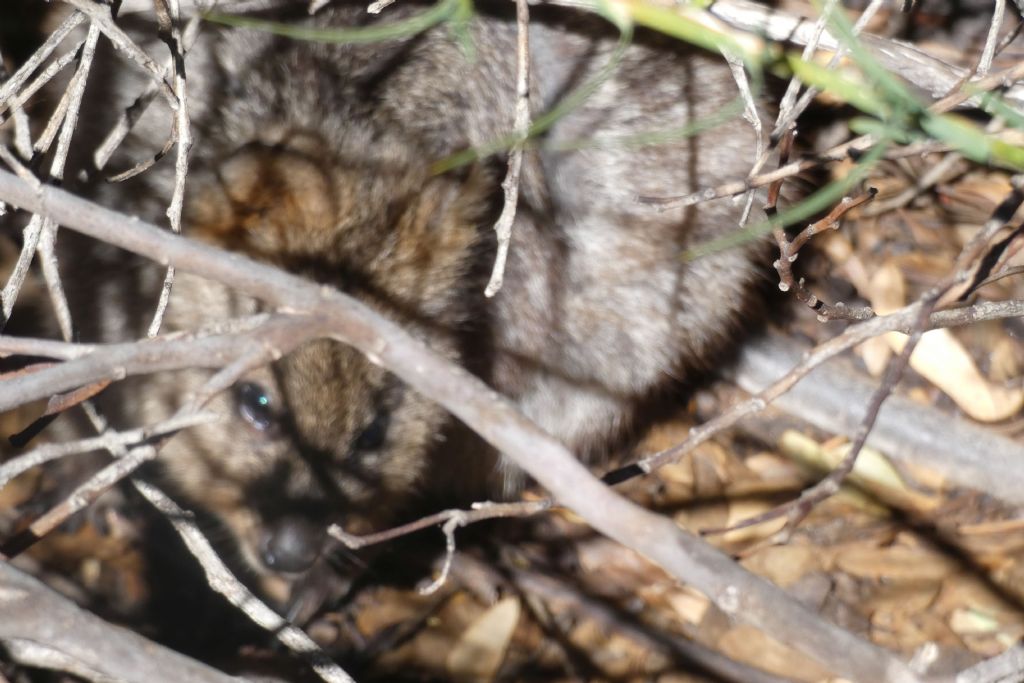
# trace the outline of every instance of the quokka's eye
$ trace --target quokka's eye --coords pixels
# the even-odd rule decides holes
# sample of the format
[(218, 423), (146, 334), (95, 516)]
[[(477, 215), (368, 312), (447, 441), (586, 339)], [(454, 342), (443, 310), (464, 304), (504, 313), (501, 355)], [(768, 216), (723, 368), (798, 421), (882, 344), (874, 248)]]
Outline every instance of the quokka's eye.
[(362, 451), (371, 451), (380, 448), (383, 444), (386, 438), (390, 421), (390, 417), (388, 413), (382, 411), (377, 414), (373, 420), (362, 432), (357, 438), (354, 443), (354, 449)]
[(273, 409), (269, 396), (264, 388), (257, 384), (249, 382), (244, 382), (236, 385), (235, 392), (238, 412), (251, 426), (260, 431), (266, 431), (274, 424), (275, 418)]

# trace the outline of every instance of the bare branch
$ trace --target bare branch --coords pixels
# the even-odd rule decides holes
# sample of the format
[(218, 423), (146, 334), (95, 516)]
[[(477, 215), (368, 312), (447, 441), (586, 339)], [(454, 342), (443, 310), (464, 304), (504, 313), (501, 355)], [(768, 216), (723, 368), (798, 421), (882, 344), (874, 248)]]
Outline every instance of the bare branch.
[[(137, 121), (148, 108), (159, 91), (158, 85), (151, 80), (142, 93), (122, 113), (110, 131), (93, 153), (93, 163), (97, 169), (103, 169), (113, 154), (134, 126)], [(182, 33), (181, 44), (185, 53), (194, 44), (200, 28), (200, 20), (198, 16), (191, 19)], [(173, 55), (161, 72), (165, 77), (174, 72), (175, 63)], [(176, 127), (170, 139), (165, 144), (165, 148), (155, 156), (158, 159), (165, 155), (175, 140)], [(134, 169), (118, 175), (121, 179), (137, 174)]]
[(991, 68), (992, 62), (996, 52), (999, 34), (1005, 14), (1006, 5), (1004, 0), (994, 0), (993, 16), (979, 62), (975, 72), (980, 77), (985, 77)]
[[(956, 419), (944, 412), (900, 396), (892, 396), (880, 413), (867, 443), (892, 459), (935, 472), (949, 481), (950, 485), (981, 491), (1011, 504), (1024, 505), (1024, 446), (964, 419)], [(877, 382), (840, 359), (817, 367), (787, 392), (773, 401), (773, 405), (831, 433), (854, 436)], [(745, 348), (733, 373), (736, 382), (744, 390), (756, 394), (764, 391), (809, 355), (817, 352), (793, 341), (772, 338)], [(956, 324), (972, 324), (980, 311), (972, 308), (933, 313), (932, 324), (941, 316), (946, 321), (957, 315)], [(980, 304), (989, 312), (999, 311), (1013, 317), (1024, 315), (1024, 301)], [(875, 325), (887, 315), (857, 326)]]
[[(676, 461), (713, 436), (736, 424), (740, 419), (755, 413), (785, 394), (812, 371), (830, 359), (866, 340), (890, 331), (901, 331), (909, 334), (922, 305), (916, 302), (887, 316), (879, 316), (848, 328), (841, 334), (805, 352), (800, 361), (766, 388), (761, 388), (755, 396), (732, 407), (728, 411), (690, 431), (688, 438), (682, 443), (638, 461), (633, 467), (648, 473), (667, 463)], [(978, 316), (1013, 317), (1024, 314), (1024, 302), (1014, 301), (984, 304), (973, 310), (944, 311), (932, 314), (929, 324), (934, 327), (967, 324), (980, 320)]]
[[(793, 292), (797, 299), (816, 312), (820, 322), (839, 319), (846, 320), (865, 320), (875, 316), (874, 311), (869, 307), (851, 307), (842, 302), (830, 304), (820, 299), (808, 290), (803, 278), (796, 279), (793, 273), (792, 267), (802, 247), (815, 235), (828, 229), (838, 229), (840, 219), (849, 211), (871, 200), (877, 191), (873, 188), (855, 197), (846, 196), (825, 217), (807, 226), (791, 241), (787, 238), (785, 230), (779, 227), (772, 231), (779, 249), (779, 258), (772, 263), (779, 275), (779, 289)], [(770, 203), (774, 204), (774, 198), (770, 198)]]
[(1017, 645), (1011, 647), (1001, 654), (984, 661), (960, 672), (955, 679), (955, 683), (1012, 683), (1018, 680), (1022, 671), (1024, 671), (1024, 648)]
[(5, 616), (0, 621), (0, 640), (42, 645), (81, 665), (81, 671), (93, 671), (113, 680), (177, 683), (188, 681), (199, 683), (226, 683), (239, 680), (170, 650), (131, 631), (110, 624), (87, 612), (43, 584), (7, 563), (0, 561), (0, 611)]
[[(641, 196), (637, 197), (637, 201), (650, 205), (660, 212), (692, 206), (704, 202), (740, 194), (755, 188), (766, 186), (781, 179), (785, 179), (832, 162), (844, 160), (855, 154), (867, 152), (877, 143), (872, 135), (864, 135), (836, 146), (827, 151), (813, 156), (788, 163), (772, 171), (762, 173), (740, 180), (728, 181), (714, 187), (702, 189), (686, 195), (669, 197)], [(937, 151), (944, 151), (948, 149), (945, 145), (933, 142), (921, 142), (889, 150), (882, 157), (886, 159), (893, 159), (913, 157)]]
[(130, 447), (158, 437), (168, 436), (188, 427), (212, 422), (216, 417), (210, 413), (195, 413), (178, 416), (152, 426), (120, 432), (108, 432), (94, 437), (63, 443), (46, 444), (0, 464), (0, 490), (4, 487), (11, 479), (32, 468), (66, 456), (100, 450), (112, 450), (119, 447)]
[[(174, 185), (171, 200), (166, 212), (172, 232), (180, 235), (185, 185), (188, 168), (188, 154), (192, 145), (191, 131), (186, 90), (186, 75), (184, 70), (185, 50), (182, 34), (178, 24), (180, 17), (178, 0), (156, 0), (157, 13), (160, 20), (160, 33), (164, 38), (171, 53), (174, 75), (174, 91), (179, 104), (174, 121), (174, 138), (177, 143), (177, 154)], [(146, 336), (152, 338), (158, 334), (169, 302), (174, 280), (174, 267), (167, 268), (157, 306)]]
[(360, 536), (347, 533), (338, 524), (332, 524), (328, 529), (329, 534), (351, 549), (357, 549), (396, 539), (414, 532), (456, 519), (460, 520), (459, 527), (477, 522), (491, 519), (529, 516), (551, 509), (553, 502), (548, 500), (507, 503), (482, 502), (473, 504), (470, 510), (453, 509), (442, 511), (400, 526), (376, 533)]
[(142, 344), (134, 343), (95, 345), (90, 353), (65, 363), (53, 366), (28, 375), (20, 375), (0, 380), (0, 410), (7, 410), (23, 403), (66, 391), (104, 379), (116, 381), (128, 376), (194, 367), (218, 368), (230, 364), (236, 357), (265, 353), (269, 348), (280, 354), (287, 353), (305, 340), (322, 335), (324, 329), (307, 317), (300, 315), (277, 315), (255, 329), (217, 334), (158, 339)]
[(176, 112), (178, 105), (173, 89), (165, 80), (158, 65), (114, 22), (109, 6), (88, 0), (62, 0), (89, 16), (116, 48), (125, 54), (130, 61), (156, 81), (172, 109)]
[(438, 578), (419, 591), (421, 595), (430, 595), (440, 589), (447, 580), (455, 550), (454, 533), (456, 529), (470, 524), (489, 519), (530, 516), (551, 509), (553, 501), (546, 499), (538, 501), (527, 501), (512, 503), (481, 502), (473, 504), (470, 510), (449, 509), (388, 530), (363, 536), (356, 536), (345, 532), (338, 524), (332, 524), (328, 529), (328, 534), (353, 550), (391, 540), (441, 523), (446, 542), (446, 552), (442, 570)]
[[(73, 12), (61, 24), (18, 70), (0, 86), (0, 113), (13, 106), (17, 106), (16, 102), (11, 99), (15, 93), (19, 92), (28, 78), (50, 55), (69, 33), (81, 23), (84, 18), (80, 12)], [(73, 60), (82, 41), (80, 41), (58, 61), (64, 63), (53, 70), (54, 74), (58, 72), (68, 63)], [(34, 88), (28, 88), (33, 92), (46, 83), (45, 79)], [(22, 93), (22, 101), (30, 96)]]

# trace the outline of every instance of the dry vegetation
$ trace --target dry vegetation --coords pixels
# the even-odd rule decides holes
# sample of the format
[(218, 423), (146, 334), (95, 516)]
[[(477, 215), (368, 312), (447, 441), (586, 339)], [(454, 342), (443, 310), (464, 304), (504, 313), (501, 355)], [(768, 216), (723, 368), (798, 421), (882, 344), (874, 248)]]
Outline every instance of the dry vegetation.
[[(567, 465), (568, 454), (530, 429), (449, 365), (406, 345), (402, 335), (339, 296), (321, 303), (332, 327), (309, 330), (283, 313), (278, 321), (289, 333), (326, 334), (371, 349), (382, 338), (392, 345), (381, 361), (499, 445), (542, 482), (526, 499), (564, 504), (537, 516), (488, 520), (458, 531), (456, 549), (446, 557), (439, 525), (390, 542), (349, 596), (303, 625), (311, 640), (286, 630), (280, 639), (296, 652), (315, 642), (344, 672), (308, 654), (327, 680), (436, 680), (797, 681), (1024, 680), (1024, 656), (1015, 648), (1024, 633), (1024, 421), (1021, 224), (1020, 103), (1012, 91), (1024, 56), (1020, 7), (934, 1), (905, 8), (874, 2), (863, 28), (888, 73), (924, 88), (915, 94), (933, 112), (947, 111), (970, 98), (968, 75), (1006, 97), (995, 117), (972, 110), (965, 139), (915, 131), (895, 141), (869, 165), (862, 163), (892, 131), (856, 138), (849, 125), (856, 112), (841, 82), (806, 76), (824, 90), (803, 115), (791, 159), (833, 181), (856, 180), (819, 209), (820, 222), (772, 232), (787, 258), (775, 265), (785, 289), (773, 329), (715, 383), (620, 458), (624, 477), (614, 490), (660, 517), (619, 505), (617, 496)], [(138, 662), (124, 655), (144, 646), (99, 621), (89, 621), (11, 568), (31, 574), (113, 623), (122, 623), (222, 670), (289, 680), (309, 680), (313, 670), (215, 598), (174, 533), (136, 492), (59, 527), (73, 511), (47, 469), (36, 467), (0, 488), (0, 550), (11, 562), (0, 564), (0, 680), (215, 680), (217, 672), (155, 650)], [(40, 169), (15, 142), (21, 116), (52, 108), (9, 106), (21, 86), (0, 93), (4, 168), (0, 190), (10, 214), (0, 236), (0, 272), (9, 283), (20, 251), (32, 238), (18, 209), (42, 211), (63, 226), (198, 268), (230, 283), (244, 279), (216, 258), (87, 213), (54, 190), (46, 194), (11, 175), (59, 178), (59, 164)], [(10, 356), (0, 393), (0, 418), (4, 437), (21, 432), (44, 411), (75, 410), (126, 357), (104, 358), (68, 343), (34, 347), (0, 334), (0, 354)], [(695, 9), (683, 12), (762, 50), (751, 8), (724, 2), (715, 18)], [(46, 300), (47, 221), (40, 220), (39, 271), (28, 274), (18, 307)], [(904, 39), (946, 66), (942, 88), (925, 83), (907, 51), (884, 48)], [(270, 279), (257, 294), (282, 307), (308, 293), (289, 279)], [(787, 163), (773, 143), (755, 175), (774, 196), (791, 175), (764, 176)], [(92, 0), (69, 2), (96, 22), (85, 44), (115, 35)], [(135, 436), (114, 444), (129, 460), (155, 457), (154, 442)], [(775, 18), (819, 16), (818, 8), (795, 1), (782, 3)], [(233, 349), (270, 329), (242, 330), (224, 344)], [(23, 43), (5, 57), (10, 72), (30, 53)], [(655, 24), (638, 4), (621, 4), (641, 23)], [(843, 78), (856, 78), (857, 57), (841, 59)], [(172, 78), (158, 97), (173, 97), (182, 83)], [(975, 133), (1011, 149), (976, 146)], [(446, 580), (422, 594), (447, 561)], [(700, 536), (738, 562), (705, 551)], [(56, 365), (34, 367), (24, 357), (55, 359)], [(76, 620), (82, 625), (59, 634), (51, 626)], [(189, 537), (188, 521), (175, 516), (178, 534)], [(792, 383), (817, 364), (823, 366), (790, 391)], [(786, 150), (791, 136), (765, 134)], [(422, 361), (434, 376), (413, 377)], [(860, 6), (847, 10), (852, 22), (864, 15)], [(773, 593), (755, 574), (786, 590)], [(6, 448), (7, 463), (17, 462), (18, 450)], [(122, 458), (118, 479), (132, 471)], [(451, 538), (460, 519), (444, 527)]]

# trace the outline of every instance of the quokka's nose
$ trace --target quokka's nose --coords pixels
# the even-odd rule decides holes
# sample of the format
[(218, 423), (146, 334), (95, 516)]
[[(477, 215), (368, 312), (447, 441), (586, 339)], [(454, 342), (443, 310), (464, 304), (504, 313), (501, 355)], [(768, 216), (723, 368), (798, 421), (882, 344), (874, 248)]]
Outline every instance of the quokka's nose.
[(319, 556), (325, 541), (325, 525), (317, 525), (301, 517), (285, 517), (274, 522), (264, 534), (261, 551), (262, 562), (271, 570), (283, 572), (302, 572), (310, 569)]

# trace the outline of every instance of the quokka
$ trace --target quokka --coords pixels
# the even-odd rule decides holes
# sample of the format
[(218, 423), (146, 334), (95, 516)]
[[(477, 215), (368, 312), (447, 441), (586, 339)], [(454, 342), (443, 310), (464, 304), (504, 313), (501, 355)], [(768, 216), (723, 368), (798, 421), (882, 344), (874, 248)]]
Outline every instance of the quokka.
[[(493, 300), (482, 293), (494, 256), (493, 224), (501, 199), (504, 150), (439, 175), (432, 164), (466, 148), (490, 149), (514, 128), (516, 30), (512, 3), (479, 3), (464, 36), (445, 24), (411, 37), (364, 44), (322, 44), (206, 24), (186, 60), (194, 137), (184, 224), (185, 235), (232, 249), (349, 292), (407, 327), (436, 350), (463, 363), (517, 403), (522, 412), (585, 458), (599, 453), (637, 421), (638, 406), (652, 395), (715, 366), (742, 334), (744, 313), (761, 278), (756, 243), (717, 251), (692, 261), (685, 253), (737, 228), (741, 207), (727, 200), (659, 213), (636, 198), (682, 194), (745, 176), (756, 152), (752, 127), (738, 117), (699, 127), (735, 103), (738, 90), (723, 59), (658, 36), (638, 34), (607, 77), (599, 78), (616, 53), (619, 34), (598, 18), (563, 9), (534, 7), (531, 23), (531, 104), (535, 118), (590, 82), (600, 85), (532, 141), (525, 154), (519, 205), (504, 286)], [(444, 438), (457, 429), (444, 411), (342, 343), (314, 342), (250, 376), (210, 405), (224, 420), (182, 433), (166, 444), (159, 462), (165, 481), (186, 501), (221, 521), (251, 570), (267, 575), (300, 575), (319, 563), (330, 522), (358, 533), (392, 524), (420, 494), (457, 487), (478, 497), (512, 494), (523, 479), (471, 438)], [(152, 264), (128, 266), (125, 255), (95, 247), (66, 266), (83, 339), (122, 340), (140, 337), (152, 313), (163, 271)], [(104, 394), (104, 410), (120, 425), (147, 423), (169, 416), (209, 373), (192, 371), (127, 381)], [(210, 281), (180, 276), (163, 329), (173, 331), (261, 311), (262, 305)], [(361, 3), (333, 3), (310, 19), (305, 0), (256, 14), (321, 29), (398, 21), (424, 10), (411, 0), (402, 0), (374, 18)], [(153, 220), (162, 218), (173, 174), (167, 160), (130, 183), (102, 189), (101, 201)], [(165, 136), (171, 115), (155, 104), (137, 125), (124, 157), (135, 160)], [(136, 94), (128, 74), (97, 84), (127, 104)]]

